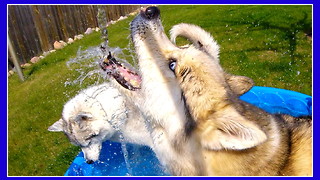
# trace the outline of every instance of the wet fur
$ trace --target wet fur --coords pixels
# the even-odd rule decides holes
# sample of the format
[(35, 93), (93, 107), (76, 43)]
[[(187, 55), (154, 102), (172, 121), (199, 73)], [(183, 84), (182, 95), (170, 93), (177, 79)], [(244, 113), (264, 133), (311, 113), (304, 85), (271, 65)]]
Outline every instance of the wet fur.
[[(146, 19), (143, 11), (130, 23), (131, 35), (137, 56), (138, 56), (139, 68), (142, 79), (141, 90), (131, 91), (122, 88), (116, 83), (120, 91), (135, 103), (146, 117), (149, 128), (154, 144), (154, 150), (159, 160), (168, 170), (170, 174), (184, 176), (188, 175), (190, 176), (207, 175), (199, 139), (195, 132), (196, 122), (190, 114), (185, 102), (185, 95), (181, 90), (180, 86), (175, 76), (168, 67), (166, 60), (170, 60), (171, 52), (180, 48), (171, 43), (165, 34), (159, 17), (152, 19)], [(235, 94), (239, 95), (245, 93), (253, 86), (253, 82), (245, 78), (241, 78), (243, 82), (237, 81), (243, 84), (243, 88), (233, 89)], [(224, 76), (231, 82), (239, 78), (225, 73)], [(219, 47), (208, 50), (207, 54), (218, 52)], [(206, 48), (208, 42), (204, 42), (198, 48)], [(217, 57), (212, 61), (218, 61)]]
[(100, 151), (102, 147), (102, 143), (107, 140), (118, 142), (134, 143), (137, 144), (146, 145), (152, 148), (153, 144), (150, 134), (146, 127), (145, 120), (138, 108), (124, 96), (120, 94), (119, 90), (106, 83), (101, 85), (93, 86), (83, 90), (78, 94), (67, 102), (64, 106), (61, 119), (56, 122), (48, 128), (49, 131), (62, 132), (67, 136), (71, 143), (81, 147), (87, 162), (93, 162), (99, 160)]
[[(132, 39), (138, 59), (139, 70), (142, 77), (141, 90), (131, 91), (121, 88), (118, 83), (114, 83), (120, 90), (125, 95), (135, 103), (146, 117), (148, 126), (154, 142), (154, 150), (159, 160), (168, 170), (171, 175), (188, 175), (192, 176), (207, 175), (199, 139), (195, 131), (196, 123), (186, 106), (185, 99), (185, 95), (181, 90), (175, 75), (168, 68), (168, 64), (165, 60), (170, 59), (170, 52), (180, 48), (171, 43), (165, 34), (159, 17), (151, 19), (146, 19), (143, 11), (130, 23), (131, 35)], [(242, 94), (247, 91), (253, 86), (253, 82), (243, 79), (242, 83), (244, 88), (240, 89), (234, 89), (237, 95)], [(238, 78), (226, 73), (223, 75), (231, 81)], [(208, 53), (217, 52), (219, 48), (209, 49)], [(199, 48), (206, 48), (207, 43), (203, 42)], [(218, 61), (217, 57), (214, 61)]]
[(181, 91), (174, 75), (165, 73), (167, 65), (158, 60), (163, 58), (163, 54), (159, 50), (158, 43), (158, 36), (162, 36), (165, 34), (156, 34), (161, 31), (161, 27), (156, 25), (162, 22), (158, 18), (151, 21), (146, 21), (142, 11), (131, 23), (131, 34), (137, 56), (138, 56), (139, 68), (142, 77), (141, 90), (130, 91), (123, 88), (114, 81), (112, 81), (127, 98), (132, 100), (139, 108), (145, 117), (148, 128), (153, 140), (153, 149), (162, 165), (164, 165), (170, 174), (183, 176), (192, 175), (205, 175), (205, 170), (203, 166), (203, 159), (201, 153), (200, 145), (197, 137), (193, 132), (194, 122), (184, 105), (184, 100), (181, 95)]
[[(238, 88), (237, 81), (228, 82), (229, 78), (225, 76), (225, 73), (221, 67), (218, 60), (214, 61), (212, 59), (217, 57), (205, 49), (202, 49), (196, 46), (183, 49), (177, 49), (169, 52), (167, 62), (170, 63), (170, 59), (175, 59), (176, 63), (176, 67), (174, 73), (179, 83), (185, 97), (187, 105), (191, 114), (197, 125), (196, 132), (199, 136), (203, 150), (208, 175), (219, 176), (271, 176), (275, 175), (298, 176), (308, 176), (312, 175), (312, 153), (311, 120), (307, 118), (296, 118), (286, 115), (272, 115), (248, 103), (239, 100), (234, 92), (231, 88)], [(177, 35), (174, 31), (183, 31), (181, 27), (187, 31), (193, 32), (194, 25), (190, 25), (189, 27), (185, 24), (175, 26), (171, 33)], [(186, 32), (184, 36), (195, 37)], [(192, 41), (201, 44), (205, 44), (200, 41)]]

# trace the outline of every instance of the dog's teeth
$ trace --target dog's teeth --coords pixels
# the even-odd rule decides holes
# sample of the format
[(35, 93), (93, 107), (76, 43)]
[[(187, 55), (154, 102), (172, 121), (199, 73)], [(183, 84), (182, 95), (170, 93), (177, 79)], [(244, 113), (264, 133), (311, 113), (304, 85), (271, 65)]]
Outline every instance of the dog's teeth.
[(139, 87), (139, 85), (140, 85), (138, 81), (134, 80), (130, 80), (130, 84), (135, 87)]

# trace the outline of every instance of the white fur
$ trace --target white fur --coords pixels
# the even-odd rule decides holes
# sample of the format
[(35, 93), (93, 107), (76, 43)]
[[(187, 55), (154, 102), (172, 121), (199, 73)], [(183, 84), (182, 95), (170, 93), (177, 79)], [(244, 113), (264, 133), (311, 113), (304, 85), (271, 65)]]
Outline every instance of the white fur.
[[(200, 145), (196, 137), (192, 134), (186, 135), (186, 123), (191, 120), (186, 115), (184, 102), (181, 95), (181, 90), (177, 81), (173, 73), (168, 68), (168, 64), (163, 61), (167, 54), (162, 50), (179, 49), (175, 45), (171, 43), (167, 36), (164, 34), (160, 19), (156, 19), (149, 21), (140, 15), (131, 22), (131, 34), (134, 44), (136, 53), (138, 56), (139, 66), (142, 78), (141, 89), (133, 92), (122, 89), (121, 91), (134, 101), (141, 111), (147, 118), (148, 125), (154, 144), (153, 149), (161, 163), (166, 167), (170, 174), (175, 175), (205, 175), (200, 149)], [(147, 30), (142, 33), (141, 30)]]
[[(150, 134), (146, 128), (143, 117), (138, 109), (121, 95), (117, 89), (107, 84), (101, 84), (103, 85), (94, 86), (84, 90), (66, 103), (64, 107), (61, 119), (48, 128), (49, 131), (61, 131), (65, 133), (73, 144), (81, 146), (82, 150), (87, 161), (95, 161), (99, 159), (102, 141), (111, 140), (118, 142), (125, 142), (146, 145), (152, 147), (152, 140)], [(87, 138), (93, 135), (95, 136), (87, 140)]]
[[(167, 36), (164, 34), (162, 26), (158, 26), (150, 22), (147, 26), (151, 29), (156, 27), (155, 31), (146, 33), (145, 39), (141, 38), (141, 34), (132, 32), (133, 40), (139, 61), (139, 66), (142, 78), (141, 95), (143, 97), (141, 102), (137, 104), (146, 115), (156, 121), (155, 123), (158, 124), (164, 128), (169, 139), (169, 140), (174, 141), (179, 138), (184, 135), (181, 135), (184, 131), (186, 120), (184, 109), (184, 104), (181, 98), (181, 91), (179, 86), (173, 73), (168, 69), (168, 65), (160, 59), (166, 58), (161, 50), (165, 49), (176, 48), (169, 40)], [(144, 20), (140, 15), (133, 22), (145, 22)], [(131, 23), (131, 26), (135, 27), (134, 23)]]

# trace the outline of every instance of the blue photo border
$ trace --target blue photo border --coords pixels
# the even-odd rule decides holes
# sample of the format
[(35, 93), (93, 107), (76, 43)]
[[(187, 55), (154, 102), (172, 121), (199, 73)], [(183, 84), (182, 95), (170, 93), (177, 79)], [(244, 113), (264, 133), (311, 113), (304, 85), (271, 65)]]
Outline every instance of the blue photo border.
[[(319, 46), (319, 34), (317, 34), (320, 25), (319, 21), (320, 13), (320, 2), (316, 0), (219, 0), (221, 1), (213, 0), (199, 0), (195, 1), (189, 0), (178, 0), (174, 1), (170, 0), (156, 0), (152, 1), (140, 0), (136, 1), (128, 0), (116, 0), (112, 1), (100, 0), (46, 0), (45, 4), (313, 4), (313, 34), (312, 32), (313, 40), (313, 95), (312, 93), (313, 101), (313, 130), (314, 128), (313, 136), (313, 152), (314, 161), (313, 168), (313, 177), (309, 178), (316, 179), (320, 177), (318, 171), (319, 167), (318, 158), (318, 147), (317, 143), (320, 135), (317, 133), (319, 112), (317, 112), (318, 103), (317, 100), (319, 95), (315, 92), (320, 88), (319, 79), (318, 79), (320, 71), (317, 71), (320, 62), (317, 59), (320, 51)], [(32, 179), (36, 177), (8, 177), (7, 160), (8, 160), (7, 153), (8, 149), (7, 144), (8, 136), (7, 138), (8, 108), (8, 93), (7, 70), (7, 60), (2, 60), (1, 63), (0, 73), (1, 83), (3, 84), (0, 89), (3, 91), (0, 95), (1, 104), (1, 117), (0, 134), (0, 166), (1, 164), (0, 173), (0, 179), (17, 179), (23, 178)], [(27, 1), (21, 0), (2, 0), (0, 4), (1, 9), (0, 14), (1, 24), (6, 24), (7, 28), (7, 4), (44, 4), (45, 1), (38, 0), (31, 0)], [(7, 43), (0, 43), (0, 47), (1, 57), (7, 57)], [(7, 39), (8, 29), (3, 26), (0, 29), (1, 33), (0, 34), (3, 42)], [(49, 179), (56, 178), (76, 178), (74, 177), (38, 177), (41, 178)], [(127, 178), (125, 177), (96, 177), (99, 178)], [(203, 178), (217, 178), (218, 177), (202, 177)], [(80, 177), (88, 179), (93, 177)], [(132, 178), (142, 178), (140, 177), (129, 177)], [(162, 177), (151, 177), (154, 178), (164, 178)], [(178, 178), (176, 177), (165, 177), (168, 178)], [(238, 178), (247, 178), (245, 177), (235, 177)], [(265, 178), (274, 178), (272, 177), (262, 177)], [(292, 178), (301, 178), (299, 177), (289, 177)], [(193, 178), (191, 177), (182, 177), (185, 178)], [(234, 177), (226, 177), (230, 179)], [(290, 178), (288, 177), (280, 177), (283, 178)]]

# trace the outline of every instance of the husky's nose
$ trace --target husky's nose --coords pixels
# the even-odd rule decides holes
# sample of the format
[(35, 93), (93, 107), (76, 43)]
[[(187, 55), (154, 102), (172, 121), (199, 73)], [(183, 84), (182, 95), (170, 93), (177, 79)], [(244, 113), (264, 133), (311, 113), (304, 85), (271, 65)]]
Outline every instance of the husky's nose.
[(160, 11), (159, 8), (158, 8), (154, 6), (152, 6), (148, 7), (145, 11), (145, 15), (148, 19), (152, 19), (156, 18), (160, 15)]
[(87, 160), (86, 163), (89, 164), (93, 164), (95, 162), (92, 160)]

